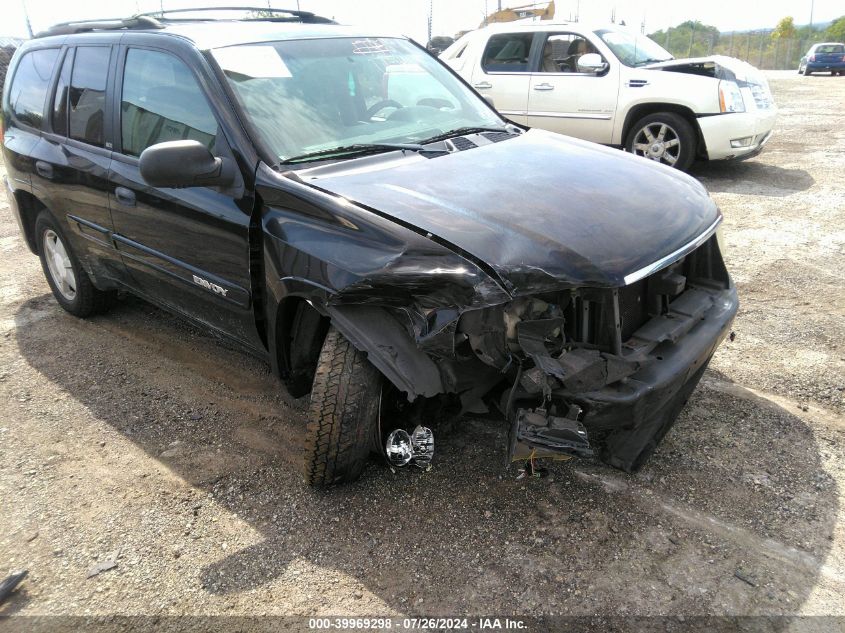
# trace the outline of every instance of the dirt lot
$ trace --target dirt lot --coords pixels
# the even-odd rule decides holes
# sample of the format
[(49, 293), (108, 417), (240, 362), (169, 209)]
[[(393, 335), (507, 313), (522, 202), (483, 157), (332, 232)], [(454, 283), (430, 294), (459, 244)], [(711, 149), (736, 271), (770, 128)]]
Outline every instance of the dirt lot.
[[(500, 421), (476, 418), (437, 433), (438, 451), (431, 472), (396, 472), (374, 465), (357, 484), (320, 494), (303, 487), (299, 472), (304, 403), (289, 398), (264, 365), (138, 300), (125, 300), (108, 315), (82, 322), (66, 314), (53, 301), (36, 258), (27, 251), (4, 200), (0, 204), (0, 505), (0, 575), (25, 567), (31, 574), (1, 614), (346, 614), (377, 615), (535, 614), (845, 614), (845, 283), (845, 78), (770, 74), (781, 115), (772, 141), (762, 156), (743, 164), (699, 167), (696, 172), (726, 214), (727, 260), (738, 285), (742, 306), (735, 324), (736, 340), (723, 345), (673, 431), (644, 470), (634, 477), (585, 461), (555, 464), (549, 479), (519, 480), (501, 468), (505, 431)], [(118, 566), (88, 578), (91, 567), (111, 560)]]

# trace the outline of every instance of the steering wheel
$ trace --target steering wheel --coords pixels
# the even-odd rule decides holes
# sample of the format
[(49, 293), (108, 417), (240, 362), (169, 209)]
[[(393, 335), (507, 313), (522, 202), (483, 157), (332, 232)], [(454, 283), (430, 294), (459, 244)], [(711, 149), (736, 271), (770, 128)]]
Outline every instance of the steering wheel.
[(383, 100), (376, 103), (372, 106), (367, 109), (365, 115), (368, 120), (375, 116), (378, 113), (385, 108), (389, 107), (393, 107), (397, 109), (403, 108), (404, 106), (396, 101), (391, 99), (386, 99), (388, 100)]

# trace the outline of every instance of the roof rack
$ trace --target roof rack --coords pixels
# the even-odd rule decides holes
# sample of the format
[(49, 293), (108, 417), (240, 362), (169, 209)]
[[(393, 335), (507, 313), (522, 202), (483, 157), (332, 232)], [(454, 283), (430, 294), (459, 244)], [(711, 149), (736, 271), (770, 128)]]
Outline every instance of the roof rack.
[(36, 38), (58, 35), (66, 35), (84, 32), (103, 30), (157, 29), (164, 28), (160, 21), (146, 15), (139, 15), (129, 18), (124, 18), (100, 20), (88, 20), (59, 23), (35, 35)]
[(240, 11), (255, 14), (240, 21), (296, 22), (318, 24), (337, 24), (333, 20), (305, 11), (264, 7), (225, 6), (223, 7), (209, 7), (187, 8), (155, 11), (141, 14), (137, 17), (148, 17), (167, 22), (200, 21), (215, 21), (213, 17), (191, 18), (175, 18), (167, 17), (171, 14), (230, 11)]

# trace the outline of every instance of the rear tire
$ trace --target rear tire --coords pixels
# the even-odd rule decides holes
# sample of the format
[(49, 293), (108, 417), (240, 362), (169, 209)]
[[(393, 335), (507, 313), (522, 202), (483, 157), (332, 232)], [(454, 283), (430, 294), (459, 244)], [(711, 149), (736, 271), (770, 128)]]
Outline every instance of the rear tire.
[(307, 484), (319, 488), (355, 481), (364, 469), (371, 451), (377, 448), (378, 420), (382, 380), (380, 372), (367, 361), (366, 354), (353, 347), (345, 337), (332, 327), (327, 334), (321, 351), (312, 389), (306, 430), (304, 474)]
[(803, 75), (805, 76), (809, 76), (813, 73), (808, 69), (809, 68), (805, 66), (803, 71)]
[(39, 255), (44, 273), (53, 294), (60, 306), (74, 316), (82, 318), (105, 312), (113, 303), (117, 293), (111, 291), (101, 291), (94, 286), (71, 248), (70, 244), (58, 223), (48, 211), (44, 209), (36, 219), (35, 231)]

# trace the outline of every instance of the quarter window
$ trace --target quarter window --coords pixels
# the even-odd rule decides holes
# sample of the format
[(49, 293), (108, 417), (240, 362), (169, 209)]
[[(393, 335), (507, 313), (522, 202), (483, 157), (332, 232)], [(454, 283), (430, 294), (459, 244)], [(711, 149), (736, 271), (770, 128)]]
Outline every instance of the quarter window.
[(43, 120), (43, 115), (51, 76), (59, 54), (59, 49), (42, 49), (26, 53), (20, 60), (11, 85), (9, 95), (10, 106), (16, 118), (21, 123), (41, 130)]
[(186, 65), (170, 54), (143, 49), (129, 49), (124, 72), (121, 114), (122, 150), (126, 155), (139, 156), (144, 149), (157, 143), (175, 140), (195, 140), (212, 149), (217, 133), (217, 122), (196, 79)]
[(527, 72), (530, 49), (533, 38), (533, 33), (519, 33), (517, 34), (500, 34), (492, 36), (487, 43), (482, 59), (482, 69), (487, 72)]
[(65, 57), (56, 87), (52, 113), (52, 129), (54, 133), (67, 137), (68, 129), (68, 101), (71, 69), (73, 61), (73, 49), (69, 49)]
[(76, 51), (69, 94), (69, 137), (100, 147), (104, 146), (105, 92), (111, 48), (107, 47), (79, 47)]

